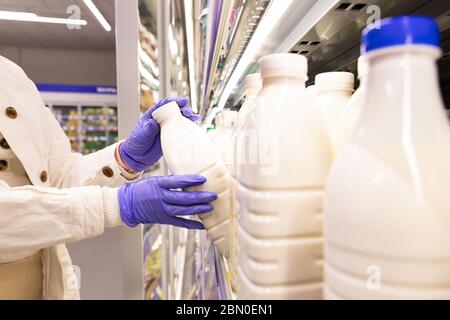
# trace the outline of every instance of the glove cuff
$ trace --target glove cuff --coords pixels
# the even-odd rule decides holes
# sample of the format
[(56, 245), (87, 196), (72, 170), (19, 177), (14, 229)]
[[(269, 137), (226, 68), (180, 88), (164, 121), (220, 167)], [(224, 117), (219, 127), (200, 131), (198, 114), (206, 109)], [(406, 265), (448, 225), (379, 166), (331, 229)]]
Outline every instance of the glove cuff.
[(134, 171), (136, 172), (140, 172), (145, 170), (146, 166), (141, 164), (135, 160), (135, 159), (128, 155), (127, 150), (126, 152), (127, 146), (127, 142), (126, 140), (120, 144), (118, 148), (119, 154), (123, 162), (130, 168)]
[(130, 157), (126, 151), (127, 147), (126, 148), (127, 142), (126, 140), (120, 144), (119, 147), (119, 153), (120, 157), (125, 164), (129, 167), (136, 172), (139, 172), (144, 170)]
[(123, 222), (130, 227), (134, 227), (139, 223), (135, 221), (133, 210), (132, 201), (128, 198), (132, 197), (132, 193), (127, 195), (127, 193), (132, 191), (127, 189), (134, 187), (132, 183), (124, 183), (117, 191), (117, 196), (120, 212), (120, 216)]

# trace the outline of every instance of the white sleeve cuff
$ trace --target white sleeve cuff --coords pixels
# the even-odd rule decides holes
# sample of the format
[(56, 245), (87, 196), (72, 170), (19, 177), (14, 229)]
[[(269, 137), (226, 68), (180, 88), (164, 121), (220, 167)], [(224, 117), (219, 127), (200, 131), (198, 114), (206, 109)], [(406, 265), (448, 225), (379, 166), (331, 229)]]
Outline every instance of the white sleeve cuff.
[(121, 218), (117, 192), (118, 192), (118, 188), (114, 188), (104, 187), (103, 189), (102, 187), (103, 202), (104, 218), (104, 222), (105, 228), (109, 228), (116, 227), (121, 225), (125, 225)]
[(133, 181), (138, 179), (142, 177), (143, 172), (133, 173), (131, 173), (122, 168), (118, 162), (116, 160), (115, 163), (116, 169), (118, 169), (120, 173), (121, 176), (128, 181)]

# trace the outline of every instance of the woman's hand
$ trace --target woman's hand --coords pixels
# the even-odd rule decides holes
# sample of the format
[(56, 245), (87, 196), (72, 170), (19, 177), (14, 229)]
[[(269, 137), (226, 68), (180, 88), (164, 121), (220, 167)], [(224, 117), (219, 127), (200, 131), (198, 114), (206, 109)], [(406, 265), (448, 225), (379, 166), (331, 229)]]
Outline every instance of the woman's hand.
[(217, 195), (213, 192), (199, 191), (177, 191), (175, 190), (200, 185), (206, 182), (206, 178), (198, 175), (177, 175), (173, 176), (144, 178), (136, 182), (124, 184), (118, 191), (118, 196), (121, 218), (128, 226), (133, 227), (139, 224), (148, 224), (153, 223), (173, 225), (190, 229), (205, 229), (201, 222), (184, 219), (177, 216), (188, 216), (201, 214), (210, 212), (214, 209), (209, 203), (217, 199)]

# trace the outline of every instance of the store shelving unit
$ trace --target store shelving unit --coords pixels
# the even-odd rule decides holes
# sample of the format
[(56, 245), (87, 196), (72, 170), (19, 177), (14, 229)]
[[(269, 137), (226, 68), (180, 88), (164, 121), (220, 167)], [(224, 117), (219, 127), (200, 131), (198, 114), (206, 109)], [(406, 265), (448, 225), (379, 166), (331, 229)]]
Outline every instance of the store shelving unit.
[(100, 150), (118, 141), (118, 130), (117, 107), (113, 106), (88, 106), (80, 105), (76, 106), (68, 105), (53, 105), (48, 103), (54, 115), (71, 142), (72, 151), (87, 154)]
[(104, 96), (102, 95), (84, 94), (69, 92), (57, 92), (45, 91), (42, 92), (45, 103), (50, 109), (68, 137), (72, 147), (72, 151), (87, 154), (100, 150), (118, 141), (118, 120), (115, 96), (108, 95)]
[(78, 106), (64, 105), (46, 105), (52, 110), (54, 115), (61, 127), (63, 129), (70, 141), (72, 149), (72, 151), (80, 152), (82, 149), (82, 137), (80, 129), (81, 124), (81, 120)]
[(82, 153), (87, 154), (100, 150), (118, 141), (118, 128), (117, 109), (116, 107), (92, 106), (88, 107), (82, 105), (81, 110), (82, 128), (81, 132), (82, 142)]

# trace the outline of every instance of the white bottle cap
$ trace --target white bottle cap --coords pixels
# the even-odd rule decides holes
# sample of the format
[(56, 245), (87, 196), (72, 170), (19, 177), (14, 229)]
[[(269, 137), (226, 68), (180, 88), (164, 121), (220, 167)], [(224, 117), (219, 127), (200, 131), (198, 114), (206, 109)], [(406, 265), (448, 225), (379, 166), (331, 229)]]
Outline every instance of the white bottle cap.
[(366, 56), (363, 55), (358, 58), (357, 65), (358, 79), (360, 80), (367, 77), (369, 70), (368, 60), (367, 60)]
[(354, 77), (353, 73), (347, 72), (327, 72), (325, 73), (321, 73), (315, 76), (315, 82), (316, 90), (320, 91), (327, 90), (348, 90), (353, 91), (354, 87)]
[(255, 74), (250, 74), (245, 77), (245, 81), (244, 82), (246, 91), (258, 91), (261, 89), (262, 85), (262, 81), (261, 74), (259, 73), (253, 73)]
[(259, 61), (261, 72), (262, 77), (286, 76), (287, 77), (296, 77), (303, 78), (306, 82), (307, 78), (307, 59), (303, 55), (288, 53), (281, 53), (279, 54), (274, 54), (263, 57)]
[(156, 110), (152, 113), (152, 117), (159, 123), (160, 123), (169, 117), (170, 115), (178, 113), (178, 114), (181, 112), (177, 102), (173, 101), (171, 102), (166, 104), (162, 106)]

